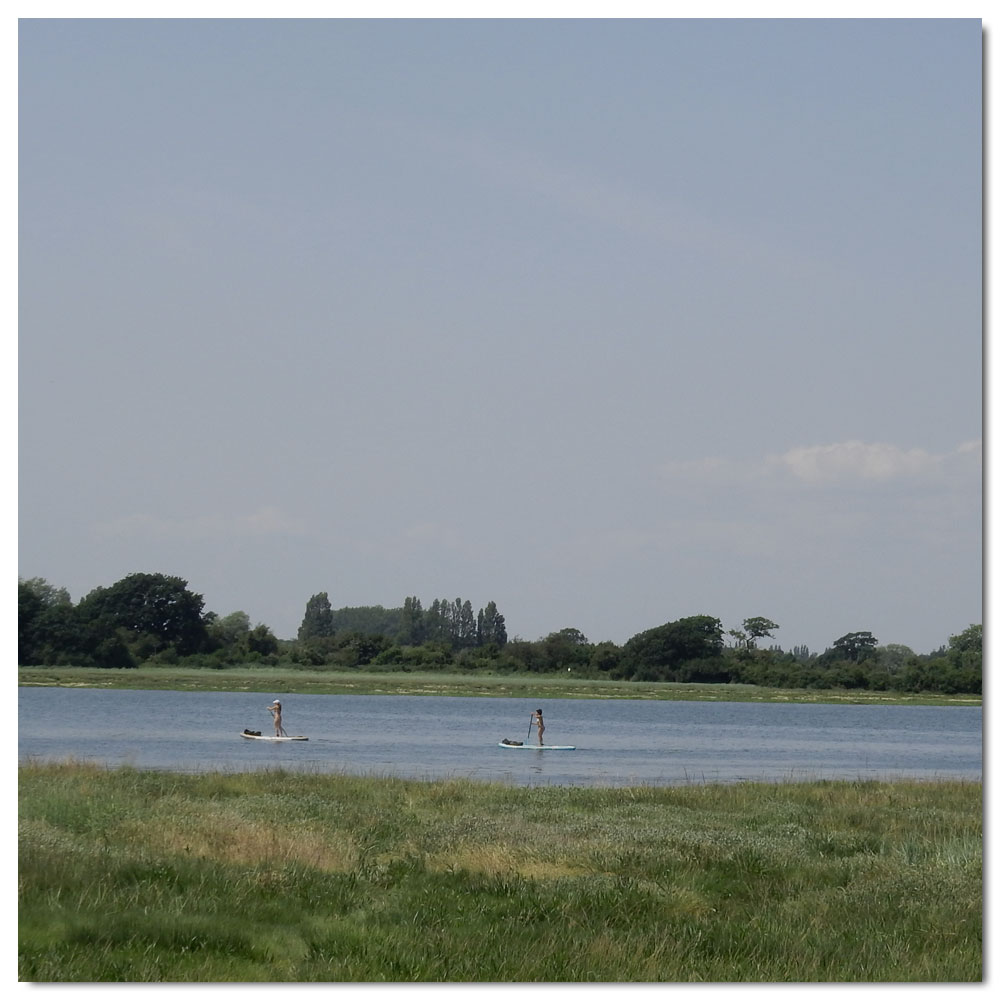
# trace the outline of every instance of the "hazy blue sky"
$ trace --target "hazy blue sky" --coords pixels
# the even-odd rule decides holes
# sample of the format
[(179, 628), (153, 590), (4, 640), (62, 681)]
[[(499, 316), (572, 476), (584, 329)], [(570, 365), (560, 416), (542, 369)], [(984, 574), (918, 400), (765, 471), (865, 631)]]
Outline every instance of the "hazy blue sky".
[(327, 590), (334, 607), (460, 597), (477, 609), (495, 600), (512, 635), (533, 639), (568, 626), (613, 642), (684, 615), (713, 614), (729, 629), (758, 614), (781, 624), (774, 641), (820, 651), (851, 630), (928, 652), (982, 616), (981, 24), (977, 21), (53, 21), (20, 23), (20, 480), (19, 573), (68, 588), (74, 600), (133, 571), (179, 574), (220, 615), (241, 609), (282, 637), (294, 636), (310, 594)]

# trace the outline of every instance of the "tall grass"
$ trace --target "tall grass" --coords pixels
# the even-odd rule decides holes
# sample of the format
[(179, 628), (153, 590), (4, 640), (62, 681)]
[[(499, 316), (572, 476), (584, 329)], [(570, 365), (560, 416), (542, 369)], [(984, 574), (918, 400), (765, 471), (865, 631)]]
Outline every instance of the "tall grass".
[(181, 775), (71, 764), (26, 766), (20, 770), (20, 979), (33, 981), (366, 982), (760, 982), (960, 982), (981, 980), (981, 785), (966, 782), (695, 785), (667, 788), (519, 788), (460, 780), (430, 782), (290, 773)]

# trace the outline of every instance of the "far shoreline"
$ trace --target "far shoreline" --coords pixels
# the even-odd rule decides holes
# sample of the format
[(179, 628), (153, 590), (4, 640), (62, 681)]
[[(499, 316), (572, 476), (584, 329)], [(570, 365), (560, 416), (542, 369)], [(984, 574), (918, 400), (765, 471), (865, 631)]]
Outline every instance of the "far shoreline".
[(245, 665), (221, 669), (175, 666), (142, 666), (130, 669), (75, 667), (18, 667), (18, 686), (122, 690), (163, 690), (205, 692), (255, 692), (294, 695), (391, 695), (552, 699), (605, 699), (881, 705), (906, 705), (982, 707), (982, 695), (955, 695), (850, 689), (783, 689), (744, 684), (703, 684), (668, 682), (641, 682), (543, 674), (505, 674), (386, 671), (355, 669), (331, 671)]

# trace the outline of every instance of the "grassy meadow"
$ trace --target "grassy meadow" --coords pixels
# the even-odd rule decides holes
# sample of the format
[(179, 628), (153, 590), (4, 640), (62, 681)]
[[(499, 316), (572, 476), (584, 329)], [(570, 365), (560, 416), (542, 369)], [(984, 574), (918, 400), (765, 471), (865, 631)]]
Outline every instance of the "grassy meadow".
[(603, 698), (622, 699), (947, 705), (982, 704), (980, 695), (951, 695), (836, 689), (778, 689), (745, 684), (721, 684), (623, 681), (548, 674), (470, 674), (351, 669), (328, 670), (242, 666), (222, 669), (144, 665), (134, 669), (121, 670), (74, 667), (19, 667), (18, 676), (20, 686), (77, 687), (123, 689), (320, 694), (389, 694), (556, 699), (561, 698)]
[(20, 768), (19, 978), (39, 982), (968, 982), (982, 978), (982, 787), (972, 782), (833, 782), (617, 788), (512, 787), (461, 780), (433, 781), (278, 772), (193, 775), (103, 768), (72, 762)]

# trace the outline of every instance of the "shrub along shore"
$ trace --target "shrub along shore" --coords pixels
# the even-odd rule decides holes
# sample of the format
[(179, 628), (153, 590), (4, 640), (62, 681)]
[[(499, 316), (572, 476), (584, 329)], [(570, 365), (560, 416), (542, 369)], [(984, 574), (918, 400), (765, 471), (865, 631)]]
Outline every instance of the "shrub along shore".
[(20, 771), (20, 980), (55, 982), (974, 982), (982, 979), (982, 787), (974, 782), (821, 782), (624, 788), (516, 787), (463, 780), (430, 781), (281, 772), (189, 775), (67, 764), (23, 766)]
[(591, 698), (881, 704), (948, 705), (982, 705), (981, 694), (952, 695), (929, 692), (914, 693), (853, 689), (783, 689), (747, 684), (609, 680), (545, 674), (411, 672), (396, 670), (344, 670), (238, 666), (216, 669), (197, 667), (145, 665), (128, 670), (79, 667), (19, 667), (18, 685), (121, 689), (254, 692), (273, 692), (277, 694), (391, 694), (554, 699), (563, 698)]

